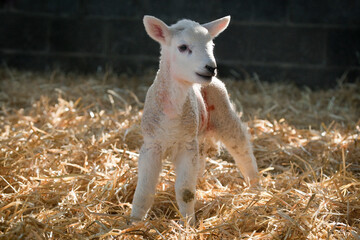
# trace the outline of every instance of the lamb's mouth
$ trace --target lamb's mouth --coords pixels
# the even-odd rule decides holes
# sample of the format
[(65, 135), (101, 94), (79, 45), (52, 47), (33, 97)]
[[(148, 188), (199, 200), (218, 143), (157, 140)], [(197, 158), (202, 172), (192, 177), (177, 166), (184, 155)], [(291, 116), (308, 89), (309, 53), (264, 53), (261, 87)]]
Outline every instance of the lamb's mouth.
[(211, 80), (213, 76), (211, 75), (205, 75), (197, 73), (195, 74), (202, 78), (208, 81), (210, 81)]

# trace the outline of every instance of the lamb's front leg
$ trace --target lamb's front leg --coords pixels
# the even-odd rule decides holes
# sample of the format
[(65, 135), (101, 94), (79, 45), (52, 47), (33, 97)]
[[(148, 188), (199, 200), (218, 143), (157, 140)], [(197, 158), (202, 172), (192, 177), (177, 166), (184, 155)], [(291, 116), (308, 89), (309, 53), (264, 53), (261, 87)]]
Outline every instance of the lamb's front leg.
[(143, 220), (154, 201), (154, 197), (162, 164), (161, 159), (161, 147), (153, 144), (144, 144), (141, 149), (138, 164), (138, 180), (132, 204), (132, 209), (131, 216), (133, 220)]
[(175, 185), (176, 197), (177, 203), (179, 207), (180, 212), (192, 225), (195, 221), (194, 208), (196, 197), (196, 186), (197, 178), (199, 170), (199, 156), (198, 143), (195, 139), (194, 141), (184, 144), (177, 156), (176, 163), (176, 180)]

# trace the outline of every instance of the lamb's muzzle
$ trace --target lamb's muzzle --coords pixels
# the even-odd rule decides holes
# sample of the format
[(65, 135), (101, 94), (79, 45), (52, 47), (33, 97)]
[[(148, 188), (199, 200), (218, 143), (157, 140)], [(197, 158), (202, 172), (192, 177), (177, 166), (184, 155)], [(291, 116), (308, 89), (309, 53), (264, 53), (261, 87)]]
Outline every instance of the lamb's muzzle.
[(204, 67), (210, 72), (212, 76), (215, 76), (216, 75), (216, 71), (217, 67), (215, 65), (215, 67), (207, 65)]

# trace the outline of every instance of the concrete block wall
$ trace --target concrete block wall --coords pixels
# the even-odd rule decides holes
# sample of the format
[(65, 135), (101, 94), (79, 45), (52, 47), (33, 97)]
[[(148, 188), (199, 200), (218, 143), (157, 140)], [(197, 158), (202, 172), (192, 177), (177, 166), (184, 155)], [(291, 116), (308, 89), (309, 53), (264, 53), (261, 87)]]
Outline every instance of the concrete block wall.
[(360, 76), (360, 0), (205, 0), (190, 1), (180, 0), (28, 0), (0, 0), (0, 62), (19, 69), (50, 70), (56, 67), (66, 71), (96, 72), (105, 70), (108, 65), (118, 72), (140, 73), (149, 68), (158, 67), (159, 46), (146, 35), (142, 23), (143, 15), (148, 14), (156, 16), (171, 24), (182, 18), (188, 18), (204, 23), (226, 15), (232, 15), (230, 27), (216, 39), (215, 55), (218, 61), (220, 74), (224, 76), (230, 75), (243, 78), (256, 72), (262, 80), (273, 81), (290, 81), (311, 86), (333, 86), (338, 78), (346, 72), (349, 78), (353, 80)]

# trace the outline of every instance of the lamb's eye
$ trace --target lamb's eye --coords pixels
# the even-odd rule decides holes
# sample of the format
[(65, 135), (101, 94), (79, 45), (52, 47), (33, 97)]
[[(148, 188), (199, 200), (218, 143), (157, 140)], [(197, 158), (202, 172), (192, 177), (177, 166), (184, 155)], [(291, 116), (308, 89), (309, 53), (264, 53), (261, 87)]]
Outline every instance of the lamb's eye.
[(180, 52), (184, 52), (188, 50), (188, 46), (184, 44), (182, 46), (181, 44), (178, 48)]

